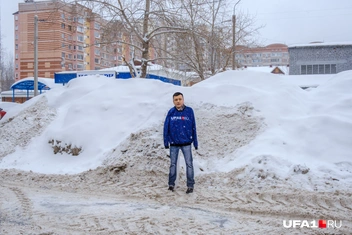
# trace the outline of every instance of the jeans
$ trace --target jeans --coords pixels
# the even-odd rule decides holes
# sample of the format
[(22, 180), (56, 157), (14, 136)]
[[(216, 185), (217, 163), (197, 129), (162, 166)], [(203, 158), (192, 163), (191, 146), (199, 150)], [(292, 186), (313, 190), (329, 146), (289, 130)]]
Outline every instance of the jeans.
[(185, 160), (186, 166), (187, 183), (187, 187), (192, 188), (194, 187), (194, 175), (193, 162), (191, 145), (187, 145), (185, 146), (170, 146), (170, 157), (171, 161), (170, 163), (169, 180), (168, 185), (171, 186), (175, 186), (175, 182), (177, 175), (177, 162), (180, 148), (182, 152)]

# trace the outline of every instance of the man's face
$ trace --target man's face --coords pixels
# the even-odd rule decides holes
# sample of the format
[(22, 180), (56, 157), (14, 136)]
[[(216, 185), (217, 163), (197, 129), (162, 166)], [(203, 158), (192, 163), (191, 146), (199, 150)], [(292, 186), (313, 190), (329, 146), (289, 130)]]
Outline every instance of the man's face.
[(174, 96), (173, 98), (173, 102), (176, 108), (178, 109), (182, 107), (183, 107), (184, 103), (184, 100), (182, 95), (177, 95), (179, 96)]

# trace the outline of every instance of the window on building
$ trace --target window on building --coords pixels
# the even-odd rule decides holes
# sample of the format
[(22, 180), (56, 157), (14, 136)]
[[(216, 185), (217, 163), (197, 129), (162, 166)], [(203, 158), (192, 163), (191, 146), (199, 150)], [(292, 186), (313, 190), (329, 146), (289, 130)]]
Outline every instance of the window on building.
[(65, 52), (62, 52), (62, 57), (64, 60), (65, 56)]
[(62, 39), (65, 39), (65, 35), (66, 34), (62, 33)]
[(77, 59), (82, 60), (83, 60), (84, 56), (83, 58), (83, 54), (77, 54)]
[(64, 29), (65, 29), (65, 24), (63, 23), (61, 23), (61, 28)]
[(100, 55), (100, 50), (99, 49), (95, 49), (95, 55)]
[(100, 29), (100, 24), (96, 22), (94, 24), (94, 28), (98, 30)]
[(78, 35), (77, 38), (78, 41), (83, 42), (84, 41), (84, 37), (82, 35)]
[(68, 25), (68, 30), (71, 31), (72, 31), (72, 26), (70, 25)]
[(307, 65), (307, 74), (312, 74), (313, 70), (312, 68), (314, 67), (311, 65)]
[(62, 48), (65, 48), (65, 43), (62, 43)]
[(96, 58), (95, 59), (95, 63), (98, 64), (100, 63), (100, 60)]
[(18, 59), (18, 54), (16, 52), (15, 58)]
[(325, 74), (330, 74), (331, 72), (331, 68), (330, 64), (326, 64), (325, 67)]
[(319, 65), (319, 72), (318, 70), (319, 74), (324, 74), (324, 65)]
[(18, 50), (18, 44), (15, 44), (15, 49)]
[(65, 14), (63, 12), (61, 15), (61, 19), (65, 20)]
[(336, 64), (317, 64), (315, 65), (301, 65), (301, 74), (336, 74), (337, 70), (336, 69)]
[(100, 33), (96, 31), (94, 32), (95, 38), (100, 38)]
[(84, 28), (81, 26), (77, 26), (77, 31), (83, 33), (84, 32)]
[(16, 25), (15, 28), (15, 30), (18, 30), (18, 25)]
[(18, 34), (16, 34), (15, 37), (16, 40), (18, 40)]
[(318, 72), (318, 65), (313, 65), (313, 74), (318, 74), (319, 70)]
[(18, 15), (15, 15), (15, 19), (17, 22), (18, 19)]
[(77, 69), (84, 69), (84, 65), (82, 64), (77, 64)]
[(50, 62), (45, 62), (45, 68), (50, 68)]

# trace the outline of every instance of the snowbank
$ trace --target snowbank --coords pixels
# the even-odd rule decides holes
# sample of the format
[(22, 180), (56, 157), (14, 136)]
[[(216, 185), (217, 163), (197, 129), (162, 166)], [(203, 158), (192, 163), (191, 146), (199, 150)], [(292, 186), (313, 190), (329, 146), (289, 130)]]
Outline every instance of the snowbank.
[[(74, 174), (101, 166), (107, 166), (123, 162), (125, 165), (134, 164), (133, 176), (138, 168), (141, 172), (152, 171), (167, 175), (167, 159), (163, 158), (167, 153), (162, 147), (162, 127), (164, 118), (168, 110), (172, 105), (172, 94), (178, 90), (185, 94), (185, 103), (194, 108), (197, 120), (200, 148), (195, 154), (196, 175), (202, 175), (218, 173), (232, 174), (231, 172), (239, 171), (236, 177), (250, 179), (255, 182), (303, 179), (293, 185), (300, 188), (303, 183), (313, 180), (323, 188), (325, 180), (338, 179), (341, 185), (347, 182), (351, 185), (352, 112), (350, 111), (352, 79), (352, 71), (335, 75), (324, 84), (309, 92), (287, 82), (278, 75), (249, 71), (229, 71), (210, 78), (191, 87), (177, 87), (160, 81), (139, 79), (119, 80), (96, 76), (73, 79), (66, 87), (57, 88), (27, 102), (21, 112), (9, 112), (6, 118), (0, 122), (1, 129), (0, 138), (7, 138), (7, 142), (0, 142), (1, 156), (0, 168), (15, 168), (43, 173)], [(20, 145), (21, 137), (28, 140)], [(30, 127), (39, 126), (34, 132)], [(307, 184), (311, 189), (317, 185)]]

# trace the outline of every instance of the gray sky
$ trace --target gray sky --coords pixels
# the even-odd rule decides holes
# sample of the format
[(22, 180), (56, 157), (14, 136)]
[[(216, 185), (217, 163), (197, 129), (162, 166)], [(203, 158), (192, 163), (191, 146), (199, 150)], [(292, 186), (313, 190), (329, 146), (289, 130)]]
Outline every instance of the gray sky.
[[(259, 40), (262, 44), (279, 43), (291, 44), (302, 43), (308, 43), (313, 41), (336, 42), (347, 41), (352, 42), (352, 0), (241, 0), (240, 4), (236, 6), (236, 12), (242, 11), (247, 12), (256, 17), (258, 25), (266, 25), (260, 31)], [(7, 51), (14, 52), (14, 27), (13, 25), (14, 19), (12, 14), (18, 10), (18, 3), (25, 1), (23, 0), (1, 0), (1, 29), (3, 48)], [(237, 0), (231, 0), (231, 2), (237, 2)]]
[[(266, 44), (278, 42), (286, 44), (307, 43), (314, 41), (334, 42), (343, 41), (352, 41), (352, 0), (242, 0), (236, 7), (236, 12), (239, 11), (247, 12), (256, 16), (258, 25), (266, 25), (260, 32), (260, 41)], [(238, 0), (230, 0), (235, 3)]]

